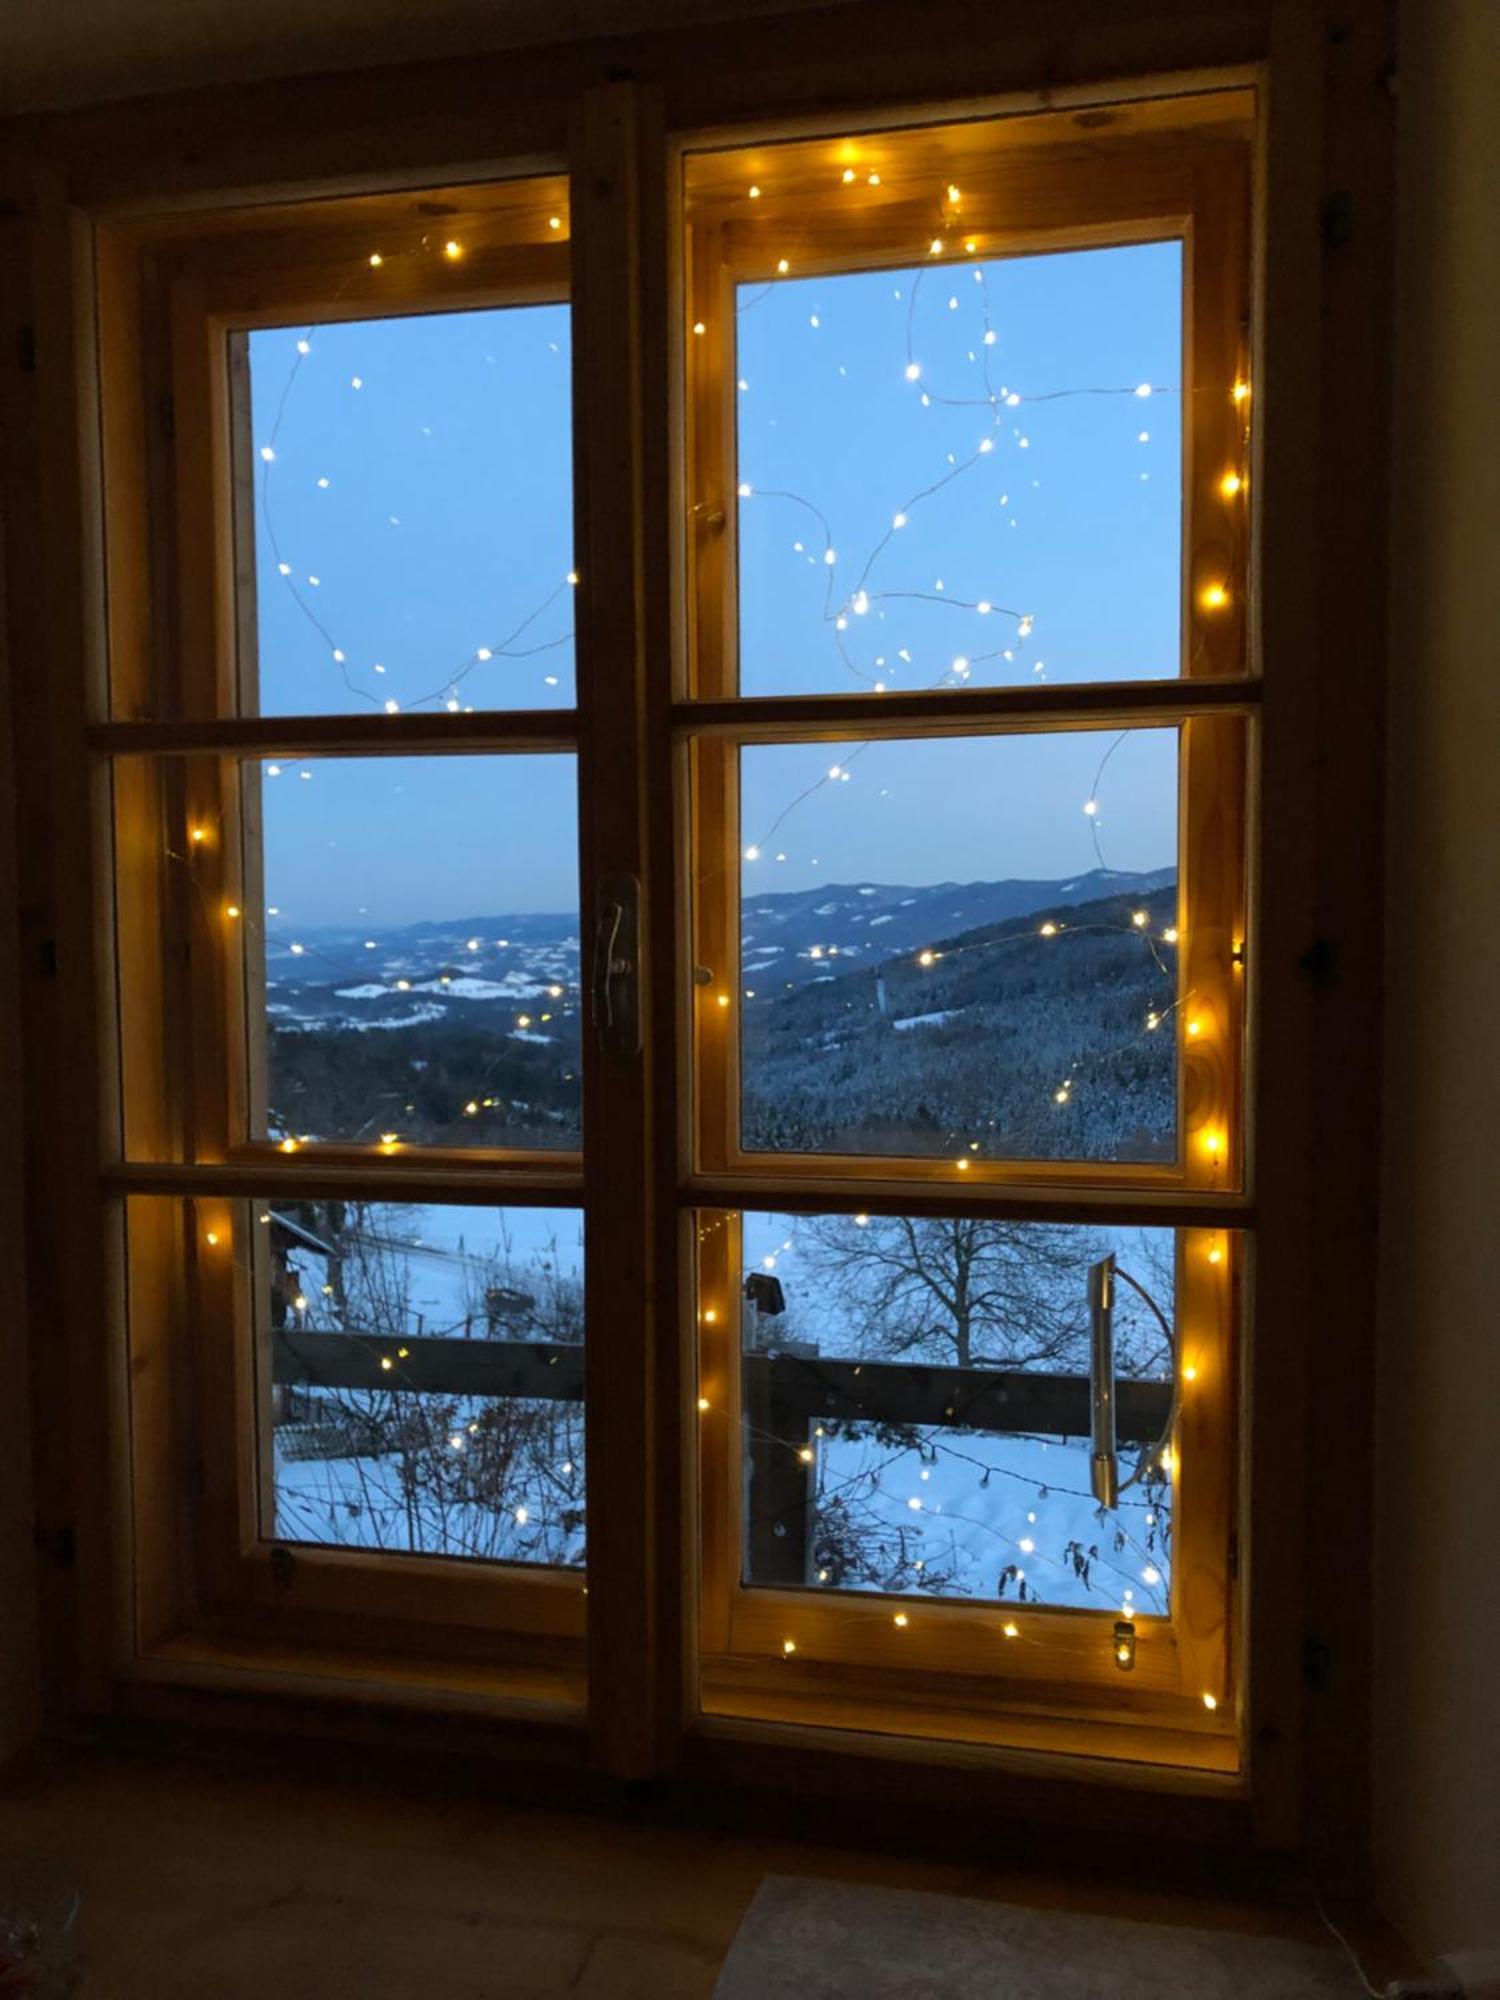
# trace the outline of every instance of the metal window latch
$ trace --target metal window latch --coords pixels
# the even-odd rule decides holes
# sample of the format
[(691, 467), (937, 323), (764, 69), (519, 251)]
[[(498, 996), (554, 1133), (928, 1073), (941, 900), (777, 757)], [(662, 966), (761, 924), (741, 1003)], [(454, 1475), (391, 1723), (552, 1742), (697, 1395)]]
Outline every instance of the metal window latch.
[(593, 1019), (600, 1046), (607, 1053), (628, 1058), (638, 1054), (641, 1046), (639, 990), (639, 882), (633, 875), (609, 876), (601, 886), (595, 930), (591, 986)]
[(1089, 1267), (1088, 1282), (1090, 1337), (1091, 1484), (1094, 1497), (1102, 1507), (1113, 1508), (1118, 1504), (1119, 1484), (1115, 1400), (1114, 1396), (1115, 1374), (1113, 1315), (1115, 1283), (1115, 1259), (1112, 1254)]

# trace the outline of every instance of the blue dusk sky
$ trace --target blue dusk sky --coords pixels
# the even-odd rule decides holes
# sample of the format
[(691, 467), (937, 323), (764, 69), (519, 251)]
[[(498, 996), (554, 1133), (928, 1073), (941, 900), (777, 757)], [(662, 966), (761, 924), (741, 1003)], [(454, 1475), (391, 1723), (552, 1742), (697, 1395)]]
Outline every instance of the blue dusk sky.
[[(1051, 683), (1173, 675), (1179, 670), (1181, 251), (1166, 243), (784, 282), (744, 290), (738, 316), (742, 689), (749, 694)], [(569, 325), (564, 305), (269, 330), (251, 335), (252, 425), (255, 470), (261, 709), (276, 715), (570, 705), (574, 698)], [(1176, 734), (1135, 731), (1110, 754), (1093, 816), (1082, 811), (1116, 733), (766, 748), (747, 753), (742, 771), (746, 884), (759, 893), (854, 881), (923, 883), (1164, 866), (1176, 857)], [(289, 761), (263, 776), (268, 897), (307, 924), (397, 924), (482, 913), (577, 910), (572, 760), (538, 756)]]

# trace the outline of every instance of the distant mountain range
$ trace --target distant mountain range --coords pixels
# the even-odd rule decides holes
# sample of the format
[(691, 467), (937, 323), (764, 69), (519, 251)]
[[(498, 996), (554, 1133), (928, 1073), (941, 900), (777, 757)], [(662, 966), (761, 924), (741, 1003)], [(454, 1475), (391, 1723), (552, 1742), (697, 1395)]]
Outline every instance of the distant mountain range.
[[(746, 1145), (927, 1154), (970, 1141), (1032, 1157), (1159, 1157), (1172, 1140), (1176, 1037), (1145, 1032), (1147, 1017), (1175, 1001), (1176, 954), (1161, 936), (1175, 921), (1175, 869), (1129, 872), (1097, 869), (1062, 881), (1014, 879), (913, 887), (867, 883), (743, 896), (741, 981)], [(422, 1144), (576, 1145), (582, 1012), (578, 915), (528, 913), (431, 921), (390, 930), (325, 927), (267, 938), (271, 1129), (361, 1141), (384, 1126)], [(1144, 910), (1154, 945), (1132, 920)]]
[(748, 885), (741, 896), (742, 964), (746, 985), (802, 984), (849, 968), (846, 960), (865, 967), (932, 947), (974, 930), (1046, 910), (1060, 910), (1118, 895), (1143, 897), (1175, 883), (1176, 868), (1134, 872), (1098, 869), (1061, 881), (1018, 879), (939, 884), (921, 888), (870, 884), (831, 884), (821, 889), (779, 894), (753, 894)]

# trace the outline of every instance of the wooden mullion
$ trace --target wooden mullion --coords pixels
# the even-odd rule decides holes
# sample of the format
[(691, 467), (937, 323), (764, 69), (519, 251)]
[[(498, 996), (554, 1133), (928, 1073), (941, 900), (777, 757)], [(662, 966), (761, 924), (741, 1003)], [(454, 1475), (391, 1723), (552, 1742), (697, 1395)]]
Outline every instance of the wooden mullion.
[(323, 755), (460, 754), (482, 752), (565, 753), (576, 749), (577, 711), (563, 710), (477, 711), (473, 714), (419, 713), (300, 716), (220, 715), (214, 718), (100, 723), (88, 730), (88, 746), (98, 754), (185, 756), (207, 751), (249, 757), (261, 755)]
[(1193, 684), (1174, 677), (1150, 681), (1077, 683), (852, 694), (835, 693), (685, 701), (675, 705), (672, 720), (678, 731), (704, 738), (729, 734), (744, 741), (832, 740), (841, 736), (887, 736), (920, 727), (924, 734), (955, 734), (992, 724), (1016, 728), (1156, 726), (1208, 712), (1250, 713), (1259, 705), (1260, 681), (1251, 677)]
[(580, 1162), (549, 1171), (519, 1163), (514, 1176), (497, 1177), (494, 1161), (479, 1153), (474, 1157), (451, 1155), (439, 1163), (408, 1152), (391, 1159), (329, 1162), (311, 1147), (288, 1156), (275, 1149), (251, 1159), (244, 1154), (223, 1163), (128, 1161), (108, 1165), (100, 1176), (105, 1186), (118, 1193), (253, 1196), (291, 1200), (341, 1194), (388, 1202), (465, 1204), (483, 1200), (492, 1204), (536, 1207), (581, 1205), (586, 1185)]
[[(632, 876), (640, 886), (635, 978), (643, 1019), (652, 1018), (655, 896), (671, 890), (653, 877), (644, 784), (648, 755), (644, 629), (643, 327), (642, 271), (650, 266), (645, 237), (663, 227), (663, 190), (642, 173), (640, 107), (632, 87), (614, 83), (585, 92), (577, 104), (573, 140), (574, 425), (579, 563), (579, 737), (583, 935), (589, 940), (611, 876)], [(675, 1432), (655, 1403), (658, 1330), (653, 1310), (657, 1281), (654, 1051), (605, 1051), (601, 1035), (584, 1043), (585, 1290), (589, 1302), (587, 1436), (590, 1578), (588, 1636), (590, 1735), (595, 1761), (621, 1778), (647, 1776), (669, 1755), (678, 1706), (662, 1694), (679, 1667), (676, 1643), (662, 1621), (662, 1451)]]
[(1116, 1220), (1121, 1226), (1254, 1228), (1257, 1219), (1254, 1201), (1240, 1193), (1176, 1188), (1157, 1193), (1134, 1186), (1118, 1191), (1108, 1187), (1060, 1187), (1024, 1183), (987, 1184), (955, 1179), (941, 1186), (894, 1177), (859, 1181), (780, 1172), (762, 1176), (697, 1174), (684, 1179), (677, 1195), (683, 1206), (704, 1205), (799, 1213), (928, 1216), (971, 1215), (996, 1219), (1088, 1223)]

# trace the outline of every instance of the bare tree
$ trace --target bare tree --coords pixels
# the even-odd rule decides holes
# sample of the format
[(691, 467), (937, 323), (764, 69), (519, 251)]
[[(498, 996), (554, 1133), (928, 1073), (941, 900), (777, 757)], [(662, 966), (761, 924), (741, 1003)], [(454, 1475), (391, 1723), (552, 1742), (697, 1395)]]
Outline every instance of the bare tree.
[(1084, 1231), (965, 1218), (871, 1217), (860, 1222), (848, 1217), (816, 1217), (805, 1222), (798, 1233), (812, 1276), (838, 1295), (841, 1317), (859, 1330), (861, 1353), (950, 1361), (958, 1365), (1018, 1369), (1075, 1360), (1088, 1327), (1085, 1274), (1092, 1248)]

